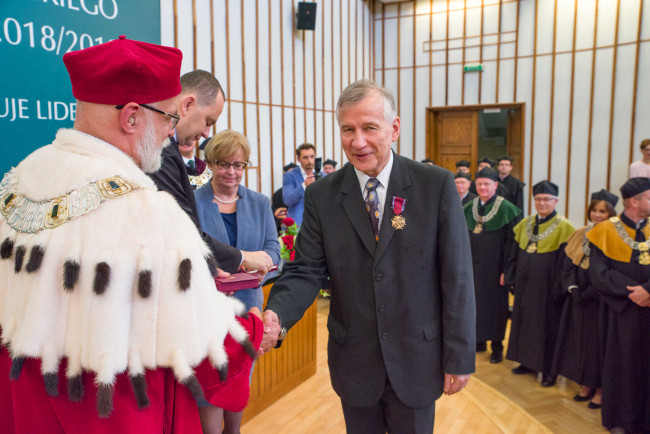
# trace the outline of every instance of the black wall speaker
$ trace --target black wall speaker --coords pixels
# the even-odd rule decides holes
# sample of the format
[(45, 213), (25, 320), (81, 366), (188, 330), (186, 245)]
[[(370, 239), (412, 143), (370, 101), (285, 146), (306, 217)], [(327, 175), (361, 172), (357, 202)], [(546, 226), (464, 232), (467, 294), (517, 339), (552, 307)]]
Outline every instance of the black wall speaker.
[(298, 2), (297, 21), (296, 29), (301, 30), (314, 30), (316, 23), (316, 17), (317, 3), (305, 2)]

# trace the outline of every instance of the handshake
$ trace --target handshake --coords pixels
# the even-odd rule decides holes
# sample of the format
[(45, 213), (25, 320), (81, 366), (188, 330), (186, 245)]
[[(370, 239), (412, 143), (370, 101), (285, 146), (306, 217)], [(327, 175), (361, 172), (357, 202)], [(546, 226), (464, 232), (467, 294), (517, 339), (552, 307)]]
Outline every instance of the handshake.
[(263, 321), (263, 338), (259, 348), (257, 351), (257, 358), (261, 357), (264, 353), (268, 352), (277, 345), (282, 329), (279, 318), (275, 312), (267, 310), (262, 315), (259, 309), (255, 307), (250, 309), (249, 313), (255, 315)]

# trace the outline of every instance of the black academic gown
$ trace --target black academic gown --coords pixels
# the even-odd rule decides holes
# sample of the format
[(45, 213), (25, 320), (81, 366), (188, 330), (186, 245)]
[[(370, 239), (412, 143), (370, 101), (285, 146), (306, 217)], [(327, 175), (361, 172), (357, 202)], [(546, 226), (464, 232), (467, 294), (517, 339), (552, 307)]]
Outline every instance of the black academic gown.
[[(514, 281), (514, 289), (515, 301), (511, 317), (512, 321), (506, 359), (518, 362), (529, 369), (547, 374), (551, 371), (563, 300), (558, 277), (558, 270), (562, 268), (564, 244), (556, 250), (544, 253), (529, 253), (524, 249), (516, 247), (516, 260), (512, 264), (508, 273), (510, 281)], [(546, 218), (551, 219), (556, 212)]]
[(609, 429), (619, 426), (630, 432), (650, 432), (650, 307), (640, 307), (629, 299), (626, 286), (642, 285), (646, 290), (650, 290), (650, 265), (641, 265), (635, 258), (629, 262), (620, 262), (609, 258), (595, 246), (591, 247), (590, 276), (597, 291), (607, 305), (607, 318), (605, 346), (603, 366), (603, 383), (602, 424)]
[(188, 178), (187, 169), (184, 163), (175, 139), (171, 138), (172, 143), (163, 149), (162, 156), (162, 167), (156, 172), (149, 175), (160, 190), (168, 192), (175, 198), (178, 204), (189, 216), (202, 234), (204, 240), (211, 250), (220, 268), (230, 273), (236, 272), (241, 264), (242, 255), (239, 250), (229, 245), (219, 242), (201, 231), (197, 211), (193, 190)]
[(504, 187), (505, 191), (504, 197), (512, 203), (521, 209), (523, 209), (523, 188), (526, 184), (510, 175), (498, 182)]
[[(282, 193), (283, 191), (281, 187), (273, 194), (271, 203), (272, 207), (272, 211), (274, 214), (277, 209), (282, 207), (287, 208), (287, 205), (284, 203)], [(281, 228), (282, 220), (275, 218), (276, 228), (279, 234)]]
[[(561, 289), (564, 293), (564, 300), (553, 362), (552, 372), (554, 376), (561, 375), (583, 385), (593, 388), (600, 388), (602, 383), (601, 358), (602, 336), (599, 335), (600, 313), (601, 303), (589, 276), (589, 270), (573, 264), (572, 260), (564, 254), (561, 284)], [(568, 288), (573, 285), (577, 286), (569, 293)]]
[[(476, 304), (476, 342), (492, 341), (501, 342), (504, 338), (508, 314), (508, 292), (506, 288), (500, 285), (500, 275), (505, 272), (506, 264), (513, 250), (514, 236), (513, 229), (515, 222), (514, 220), (497, 230), (490, 231), (484, 230), (478, 234), (469, 231), (474, 277), (474, 284)], [(486, 202), (486, 206), (495, 201), (496, 195)], [(484, 207), (479, 207), (479, 215), (484, 215), (480, 209)]]
[(461, 203), (462, 203), (463, 206), (470, 202), (472, 200), (478, 196), (468, 191), (464, 198), (463, 198)]

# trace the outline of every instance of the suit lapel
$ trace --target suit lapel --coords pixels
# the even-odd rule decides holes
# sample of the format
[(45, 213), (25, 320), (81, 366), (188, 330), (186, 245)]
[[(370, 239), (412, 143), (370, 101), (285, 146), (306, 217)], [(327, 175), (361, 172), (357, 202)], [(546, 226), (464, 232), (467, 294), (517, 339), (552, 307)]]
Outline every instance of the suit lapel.
[(367, 250), (373, 257), (377, 246), (371, 224), (360, 189), (359, 182), (352, 165), (350, 165), (347, 169), (341, 190), (341, 194), (345, 196), (343, 200), (343, 207), (348, 217)]
[[(383, 211), (376, 253), (374, 261), (378, 261), (386, 250), (396, 230), (392, 226), (392, 220), (394, 213), (392, 206), (393, 197), (397, 197), (406, 198), (406, 190), (412, 185), (411, 180), (404, 163), (398, 155), (394, 154), (393, 166), (392, 168)], [(413, 205), (406, 202), (406, 206)]]

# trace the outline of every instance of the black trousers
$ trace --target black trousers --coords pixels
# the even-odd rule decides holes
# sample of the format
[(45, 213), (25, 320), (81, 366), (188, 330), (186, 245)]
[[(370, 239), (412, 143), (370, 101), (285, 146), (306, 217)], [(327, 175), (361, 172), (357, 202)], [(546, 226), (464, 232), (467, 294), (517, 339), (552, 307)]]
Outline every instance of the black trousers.
[(435, 415), (435, 401), (428, 406), (417, 408), (408, 407), (401, 402), (395, 393), (387, 377), (384, 391), (380, 399), (376, 404), (366, 407), (352, 407), (342, 400), (342, 405), (346, 426), (346, 430), (348, 434), (392, 434), (431, 434), (433, 431)]

